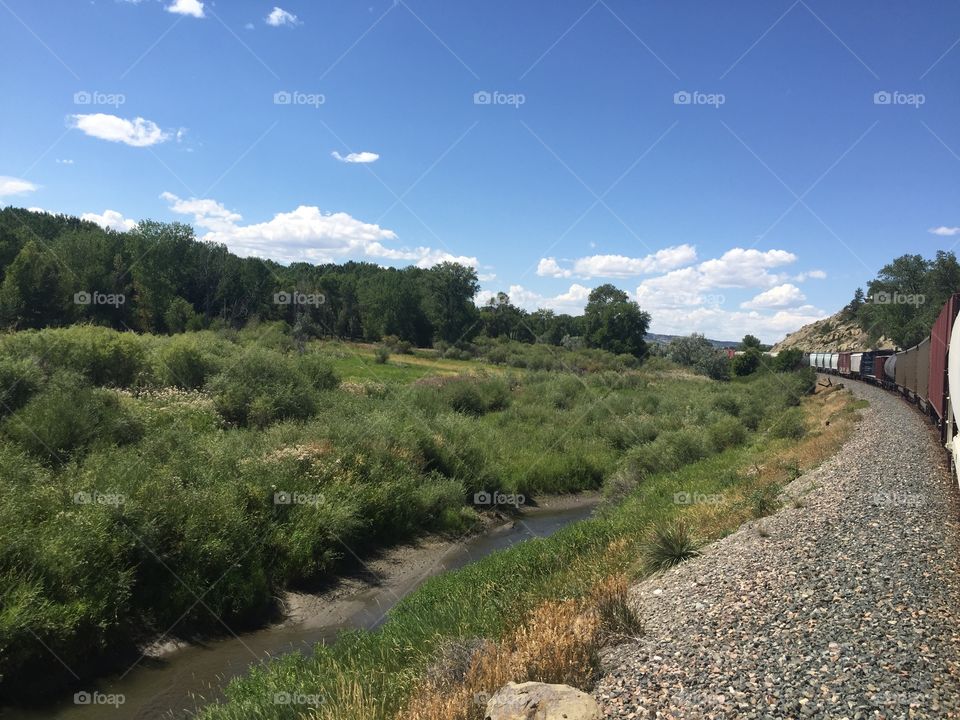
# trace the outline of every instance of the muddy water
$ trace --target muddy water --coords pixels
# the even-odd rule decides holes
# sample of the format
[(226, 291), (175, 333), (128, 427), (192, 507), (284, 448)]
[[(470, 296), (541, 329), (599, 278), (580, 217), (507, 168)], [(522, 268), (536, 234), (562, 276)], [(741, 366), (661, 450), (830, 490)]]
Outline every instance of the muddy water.
[(566, 525), (587, 518), (593, 510), (594, 502), (571, 508), (536, 512), (511, 525), (500, 527), (435, 552), (414, 572), (401, 573), (398, 581), (374, 585), (362, 584), (336, 597), (299, 610), (297, 620), (201, 645), (191, 645), (169, 652), (159, 659), (144, 659), (126, 674), (101, 681), (95, 689), (105, 695), (123, 695), (122, 705), (78, 705), (70, 698), (58, 705), (40, 710), (7, 709), (0, 712), (2, 720), (38, 720), (52, 718), (64, 720), (167, 720), (192, 717), (197, 707), (222, 696), (222, 688), (233, 678), (244, 673), (255, 663), (297, 650), (308, 653), (317, 642), (330, 642), (344, 629), (375, 628), (386, 620), (385, 614), (402, 598), (431, 576), (469, 564), (494, 552), (531, 538), (547, 536)]

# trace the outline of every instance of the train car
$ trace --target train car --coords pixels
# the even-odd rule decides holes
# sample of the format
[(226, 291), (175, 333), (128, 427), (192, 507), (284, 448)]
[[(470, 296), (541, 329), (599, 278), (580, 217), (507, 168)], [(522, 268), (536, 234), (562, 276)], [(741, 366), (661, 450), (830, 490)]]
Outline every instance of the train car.
[(816, 369), (817, 365), (817, 361), (818, 353), (814, 352), (809, 354), (808, 358), (809, 366)]
[(885, 384), (894, 385), (896, 381), (896, 365), (898, 362), (899, 352), (886, 357), (882, 367), (883, 373), (882, 378), (878, 378)]
[(842, 375), (851, 375), (851, 352), (840, 352), (838, 355), (838, 372)]
[(901, 393), (911, 398), (915, 397), (917, 380), (916, 373), (918, 353), (918, 348), (915, 346), (905, 350), (901, 353), (898, 353), (895, 369), (895, 382)]
[(827, 369), (831, 372), (835, 374), (839, 371), (839, 353), (828, 353), (829, 362), (828, 366), (827, 364)]
[(860, 377), (863, 357), (867, 353), (858, 352), (850, 353), (850, 374), (855, 377)]
[(949, 352), (952, 348), (952, 334), (960, 306), (960, 292), (952, 295), (941, 310), (931, 330), (930, 343), (930, 367), (927, 397), (941, 429), (941, 439), (946, 440), (945, 434), (947, 417), (949, 384), (948, 379)]
[(916, 380), (916, 388), (914, 392), (917, 401), (925, 413), (929, 413), (928, 386), (929, 385), (930, 353), (931, 343), (930, 336), (917, 345)]

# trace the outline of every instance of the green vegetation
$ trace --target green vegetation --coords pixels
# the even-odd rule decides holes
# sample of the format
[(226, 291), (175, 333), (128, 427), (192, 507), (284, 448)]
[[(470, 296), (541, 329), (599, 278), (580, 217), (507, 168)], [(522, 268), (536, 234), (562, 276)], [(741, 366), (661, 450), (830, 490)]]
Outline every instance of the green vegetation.
[[(782, 376), (761, 373), (733, 383), (747, 406), (759, 398), (766, 401), (759, 432), (747, 434), (743, 443), (718, 452), (707, 445), (691, 450), (694, 428), (705, 419), (726, 414), (715, 406), (731, 398), (731, 385), (666, 377), (658, 372), (641, 373), (611, 399), (625, 423), (624, 436), (648, 414), (665, 429), (663, 434), (692, 431), (681, 440), (673, 435), (678, 452), (685, 448), (688, 463), (638, 479), (631, 466), (631, 454), (619, 461), (605, 483), (615, 482), (626, 473), (635, 479), (632, 490), (596, 518), (569, 526), (549, 537), (533, 540), (487, 557), (460, 570), (431, 579), (392, 610), (387, 623), (375, 632), (346, 632), (333, 644), (316, 647), (312, 655), (292, 654), (255, 669), (229, 686), (225, 703), (209, 706), (202, 715), (205, 720), (274, 719), (301, 717), (312, 709), (274, 704), (275, 693), (314, 693), (328, 699), (322, 717), (356, 717), (371, 720), (405, 717), (403, 707), (424, 673), (434, 673), (438, 656), (451, 646), (476, 647), (476, 638), (498, 639), (507, 635), (544, 600), (585, 596), (599, 579), (632, 567), (645, 573), (649, 538), (659, 536), (664, 547), (656, 553), (664, 567), (696, 552), (692, 528), (675, 521), (686, 506), (677, 502), (677, 493), (718, 498), (722, 493), (739, 492), (730, 505), (716, 506), (724, 522), (722, 533), (731, 531), (760, 506), (743, 498), (777, 496), (761, 478), (745, 479), (744, 474), (758, 458), (788, 447), (790, 441), (772, 439), (766, 431), (788, 407), (773, 389), (784, 386), (800, 393), (810, 389), (813, 381), (808, 371)], [(352, 687), (351, 696), (377, 700), (355, 715), (343, 687)], [(634, 621), (625, 619), (624, 634), (640, 632)], [(621, 412), (630, 406), (647, 408), (635, 414)]]
[(658, 523), (652, 527), (647, 536), (642, 547), (642, 555), (644, 568), (648, 572), (654, 572), (667, 570), (676, 565), (700, 554), (700, 544), (693, 536), (692, 531), (687, 523), (680, 519)]
[(902, 255), (880, 269), (876, 278), (868, 283), (866, 296), (861, 288), (857, 289), (852, 300), (841, 312), (845, 320), (853, 320), (868, 333), (872, 343), (882, 336), (892, 339), (900, 348), (912, 347), (930, 334), (930, 330), (944, 303), (960, 286), (960, 266), (953, 251), (937, 251), (935, 258), (929, 261), (920, 255)]

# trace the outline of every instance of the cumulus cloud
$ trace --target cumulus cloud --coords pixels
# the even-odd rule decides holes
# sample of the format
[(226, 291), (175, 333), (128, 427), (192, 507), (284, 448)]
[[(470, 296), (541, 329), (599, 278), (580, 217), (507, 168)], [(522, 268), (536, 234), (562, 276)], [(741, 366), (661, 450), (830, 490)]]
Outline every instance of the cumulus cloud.
[(37, 185), (27, 180), (10, 176), (0, 176), (0, 198), (8, 196), (21, 195), (33, 192), (39, 189)]
[(109, 114), (101, 113), (79, 114), (71, 116), (72, 127), (79, 129), (87, 135), (112, 142), (119, 142), (136, 147), (146, 147), (161, 143), (169, 139), (170, 135), (162, 130), (156, 123), (140, 117), (130, 120)]
[(175, 0), (171, 4), (166, 7), (166, 11), (171, 13), (201, 18), (205, 18), (204, 7), (204, 3), (199, 0)]
[(938, 226), (929, 229), (928, 232), (938, 236), (948, 237), (960, 234), (960, 227), (954, 226)]
[(824, 279), (827, 277), (827, 273), (822, 270), (817, 269), (800, 273), (792, 278), (797, 282), (803, 282), (809, 279)]
[(82, 220), (93, 222), (106, 229), (111, 229), (123, 232), (131, 230), (137, 225), (136, 221), (125, 217), (118, 211), (107, 209), (102, 214), (90, 213), (85, 213), (80, 216)]
[(564, 269), (560, 267), (555, 258), (550, 257), (548, 258), (543, 258), (539, 261), (537, 269), (537, 275), (545, 277), (568, 278), (572, 276), (572, 271), (568, 269)]
[(377, 161), (380, 156), (376, 153), (365, 151), (358, 153), (350, 153), (345, 156), (334, 150), (331, 154), (336, 160), (346, 163), (371, 163)]
[(287, 26), (295, 26), (303, 23), (294, 14), (275, 6), (265, 19), (266, 24), (274, 27)]
[(282, 263), (299, 262), (323, 263), (359, 257), (408, 263), (427, 268), (447, 260), (478, 268), (478, 259), (428, 247), (405, 248), (391, 245), (399, 239), (394, 231), (361, 221), (344, 212), (325, 213), (315, 206), (301, 206), (290, 212), (278, 213), (269, 221), (241, 226), (242, 215), (226, 208), (223, 204), (211, 199), (184, 199), (165, 191), (161, 196), (175, 213), (192, 216), (195, 226), (209, 230), (201, 239), (224, 244), (233, 252), (243, 257), (252, 256), (271, 259)]
[[(652, 330), (659, 333), (678, 334), (702, 332), (716, 339), (737, 339), (749, 332), (768, 342), (778, 340), (785, 334), (826, 315), (822, 310), (805, 303), (806, 298), (797, 286), (789, 282), (790, 275), (779, 270), (797, 261), (796, 255), (787, 251), (774, 249), (764, 251), (753, 249), (734, 248), (715, 258), (706, 260), (696, 265), (673, 270), (659, 276), (643, 280), (636, 289), (636, 301), (653, 315)], [(726, 309), (731, 305), (730, 293), (752, 290), (756, 293), (742, 302), (736, 310)], [(826, 277), (822, 271), (815, 270), (800, 274), (811, 278)]]
[(538, 274), (543, 276), (558, 277), (567, 277), (576, 276), (586, 278), (598, 277), (615, 278), (631, 277), (670, 270), (695, 262), (697, 258), (696, 250), (691, 244), (682, 245), (665, 248), (643, 257), (636, 258), (620, 255), (597, 255), (580, 258), (573, 261), (572, 268), (561, 268), (554, 258), (542, 258), (538, 266)]
[(742, 303), (740, 307), (746, 309), (783, 308), (799, 306), (807, 299), (804, 294), (796, 285), (785, 283), (760, 293), (750, 300)]
[[(554, 296), (546, 296), (518, 285), (511, 285), (507, 293), (510, 298), (511, 303), (530, 311), (542, 308), (551, 309), (559, 313), (578, 314), (582, 313), (592, 289), (574, 282), (567, 291)], [(486, 292), (479, 295), (477, 303), (481, 304), (491, 297), (496, 296), (492, 293)]]

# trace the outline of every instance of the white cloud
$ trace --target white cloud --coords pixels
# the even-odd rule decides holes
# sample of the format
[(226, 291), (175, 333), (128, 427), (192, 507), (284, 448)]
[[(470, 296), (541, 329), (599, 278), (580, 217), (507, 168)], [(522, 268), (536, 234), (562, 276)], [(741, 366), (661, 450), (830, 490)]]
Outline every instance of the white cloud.
[(82, 131), (87, 135), (112, 142), (119, 142), (136, 147), (146, 147), (161, 143), (169, 139), (169, 134), (165, 132), (154, 122), (138, 117), (131, 121), (114, 115), (99, 113), (71, 115), (72, 126)]
[(553, 257), (543, 258), (539, 261), (537, 269), (537, 275), (545, 277), (568, 278), (572, 276), (572, 270), (561, 268)]
[[(801, 305), (806, 300), (799, 288), (788, 282), (790, 275), (775, 270), (798, 261), (796, 255), (786, 251), (733, 248), (717, 258), (709, 259), (696, 265), (673, 270), (662, 275), (644, 280), (637, 286), (636, 297), (642, 308), (651, 312), (653, 319), (651, 326), (653, 332), (685, 335), (695, 331), (716, 339), (735, 340), (749, 332), (770, 343), (803, 325), (826, 316), (823, 311), (811, 305)], [(758, 294), (740, 304), (741, 310), (726, 310), (730, 300), (726, 295), (733, 290), (754, 290)], [(808, 277), (826, 277), (822, 271), (816, 270), (803, 274)], [(777, 310), (765, 313), (760, 310)]]
[(800, 273), (792, 278), (796, 282), (803, 282), (809, 279), (826, 279), (827, 275), (825, 271), (817, 269)]
[(265, 19), (266, 24), (275, 27), (286, 26), (295, 26), (303, 23), (294, 14), (275, 6)]
[(943, 236), (948, 237), (960, 234), (960, 227), (954, 226), (939, 226), (928, 229), (928, 232), (938, 236)]
[(85, 213), (81, 215), (81, 219), (95, 223), (106, 229), (111, 229), (123, 232), (131, 230), (136, 226), (137, 222), (131, 219), (126, 218), (119, 212), (108, 209), (103, 214), (89, 213)]
[(166, 191), (160, 197), (170, 203), (170, 209), (177, 214), (191, 215), (196, 226), (209, 230), (201, 239), (224, 244), (237, 255), (269, 258), (281, 263), (300, 262), (322, 263), (352, 258), (406, 262), (425, 268), (447, 261), (478, 267), (477, 257), (455, 255), (449, 252), (427, 247), (405, 248), (386, 245), (398, 239), (396, 233), (377, 224), (365, 223), (344, 212), (325, 213), (315, 206), (300, 206), (291, 212), (277, 213), (270, 221), (240, 226), (241, 215), (210, 199), (182, 199)]
[(665, 271), (684, 266), (696, 261), (697, 257), (696, 250), (692, 245), (683, 244), (678, 246), (667, 247), (647, 256), (636, 258), (619, 255), (597, 255), (580, 258), (575, 260), (571, 269), (561, 268), (554, 258), (542, 258), (538, 266), (538, 274), (542, 276), (561, 277), (576, 276), (586, 278), (598, 277), (615, 278), (629, 277)]
[(783, 308), (800, 306), (807, 298), (798, 287), (788, 282), (760, 293), (750, 300), (742, 303), (740, 307), (746, 309)]
[(37, 185), (27, 180), (9, 176), (0, 176), (0, 197), (19, 195), (30, 193), (38, 189)]
[(238, 222), (243, 219), (241, 215), (226, 209), (222, 204), (211, 199), (202, 199), (192, 198), (188, 200), (184, 200), (169, 192), (165, 192), (160, 195), (160, 198), (170, 203), (170, 209), (177, 214), (193, 215), (193, 223), (198, 227), (212, 231), (229, 231)]
[(204, 18), (204, 3), (199, 0), (174, 0), (170, 5), (166, 7), (166, 11), (171, 13), (195, 17), (196, 18)]
[(365, 151), (358, 153), (350, 153), (343, 157), (339, 152), (334, 151), (330, 154), (337, 160), (346, 163), (371, 163), (377, 161), (380, 156), (376, 153)]
[(513, 304), (531, 311), (541, 308), (554, 310), (559, 313), (578, 314), (582, 313), (588, 299), (591, 289), (582, 285), (575, 283), (570, 286), (568, 290), (555, 296), (545, 296), (534, 291), (527, 289), (520, 285), (511, 285), (507, 293)]
[(74, 160), (72, 159), (57, 159), (56, 162), (58, 164), (72, 165), (74, 164)]

